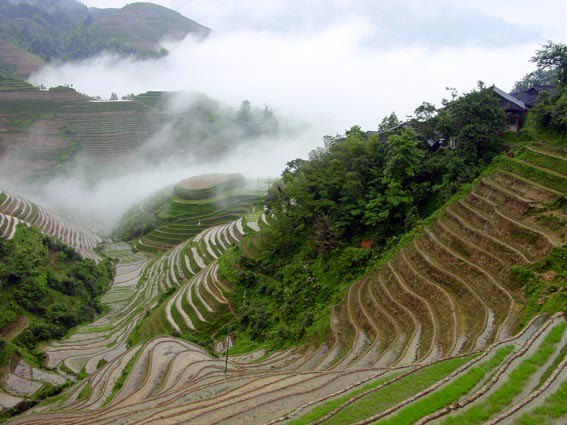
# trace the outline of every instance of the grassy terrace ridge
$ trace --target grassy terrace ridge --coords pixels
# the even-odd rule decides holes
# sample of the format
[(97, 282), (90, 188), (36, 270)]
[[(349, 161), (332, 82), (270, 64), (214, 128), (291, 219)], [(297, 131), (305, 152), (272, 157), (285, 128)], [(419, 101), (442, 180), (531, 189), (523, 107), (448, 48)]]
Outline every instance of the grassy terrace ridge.
[(26, 82), (26, 81), (15, 78), (0, 78), (0, 92), (9, 91), (30, 91), (39, 90), (31, 84)]
[(175, 188), (177, 194), (183, 199), (193, 200), (206, 199), (213, 197), (220, 192), (221, 197), (223, 193), (231, 190), (243, 188), (246, 183), (244, 177), (240, 174), (207, 174), (193, 177), (180, 181)]
[[(163, 251), (192, 238), (208, 228), (233, 221), (249, 213), (254, 209), (261, 209), (261, 201), (263, 193), (259, 191), (250, 191), (245, 188), (246, 180), (240, 175), (221, 175), (217, 174), (190, 178), (172, 188), (167, 188), (132, 209), (124, 215), (115, 232), (116, 237), (123, 239), (137, 238), (136, 245), (138, 249), (153, 253)], [(191, 187), (195, 189), (186, 189)]]
[(545, 423), (551, 423), (567, 416), (567, 403), (564, 402), (567, 398), (567, 381), (564, 381), (556, 392), (545, 399), (542, 405), (523, 415), (512, 423), (515, 425), (539, 425)]
[[(373, 381), (345, 395), (328, 401), (316, 407), (310, 412), (296, 419), (289, 421), (290, 425), (308, 425), (321, 419), (348, 402), (351, 404), (329, 419), (321, 423), (330, 424), (350, 423), (364, 418), (393, 406), (407, 398), (425, 389), (471, 360), (474, 356), (447, 360), (434, 365), (423, 368), (399, 380), (394, 379), (402, 372), (395, 372), (391, 375)], [(351, 402), (355, 397), (359, 399), (355, 403)]]
[(381, 424), (404, 424), (413, 423), (430, 413), (435, 411), (456, 401), (462, 396), (469, 392), (491, 372), (498, 367), (513, 350), (512, 346), (506, 346), (497, 351), (490, 359), (472, 368), (439, 390), (402, 409), (392, 417), (375, 422)]
[(526, 359), (515, 369), (511, 373), (507, 381), (502, 384), (499, 388), (480, 404), (474, 406), (463, 413), (451, 417), (446, 420), (442, 421), (442, 425), (479, 424), (483, 423), (512, 403), (515, 397), (521, 393), (528, 381), (551, 357), (556, 352), (556, 347), (561, 340), (567, 327), (565, 321), (553, 328), (533, 355)]

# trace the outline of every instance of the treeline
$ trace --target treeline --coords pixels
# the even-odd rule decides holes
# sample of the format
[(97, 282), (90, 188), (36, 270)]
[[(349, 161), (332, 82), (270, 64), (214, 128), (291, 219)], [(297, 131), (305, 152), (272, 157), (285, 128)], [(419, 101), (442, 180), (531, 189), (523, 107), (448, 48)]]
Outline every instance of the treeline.
[(33, 349), (38, 342), (62, 337), (73, 327), (93, 320), (103, 309), (97, 300), (107, 289), (111, 281), (113, 267), (107, 260), (97, 265), (91, 260), (85, 260), (71, 248), (33, 229), (20, 224), (13, 240), (0, 239), (0, 331), (5, 331), (11, 324), (23, 319), (29, 324), (11, 343), (26, 349)]

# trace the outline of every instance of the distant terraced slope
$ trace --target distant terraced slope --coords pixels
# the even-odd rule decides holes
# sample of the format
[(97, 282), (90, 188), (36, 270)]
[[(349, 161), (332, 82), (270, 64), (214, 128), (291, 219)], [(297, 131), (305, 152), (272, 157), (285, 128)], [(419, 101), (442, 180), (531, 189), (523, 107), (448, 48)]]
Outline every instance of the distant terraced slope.
[(26, 77), (40, 70), (43, 66), (44, 62), (41, 58), (26, 51), (11, 43), (4, 40), (0, 40), (0, 63), (4, 63), (13, 66), (15, 75)]
[(56, 214), (21, 197), (8, 193), (0, 191), (0, 236), (6, 239), (10, 239), (15, 235), (17, 224), (23, 224), (36, 227), (43, 233), (47, 234), (56, 238), (67, 245), (75, 249), (82, 257), (91, 259), (98, 263), (101, 257), (93, 251), (102, 240), (97, 234), (89, 230), (71, 223)]
[[(219, 157), (227, 147), (205, 127), (198, 116), (189, 114), (180, 119), (165, 109), (167, 94), (155, 93), (130, 101), (93, 101), (71, 89), (61, 88), (44, 91), (33, 87), (7, 86), (0, 85), (0, 158), (7, 159), (5, 163), (11, 176), (24, 178), (79, 156), (87, 165), (123, 167), (137, 160), (154, 160), (174, 154), (191, 154), (203, 160)], [(147, 99), (161, 99), (150, 106)], [(154, 146), (157, 139), (160, 143), (158, 147)]]

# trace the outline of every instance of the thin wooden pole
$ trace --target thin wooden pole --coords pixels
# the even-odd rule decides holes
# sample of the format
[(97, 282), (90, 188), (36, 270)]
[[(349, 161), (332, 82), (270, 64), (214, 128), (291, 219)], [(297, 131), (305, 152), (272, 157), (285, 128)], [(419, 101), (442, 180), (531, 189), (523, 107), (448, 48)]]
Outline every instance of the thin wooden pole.
[(229, 335), (226, 336), (225, 344), (226, 348), (225, 365), (225, 369), (224, 373), (226, 376), (227, 372), (228, 366), (228, 361), (229, 343)]

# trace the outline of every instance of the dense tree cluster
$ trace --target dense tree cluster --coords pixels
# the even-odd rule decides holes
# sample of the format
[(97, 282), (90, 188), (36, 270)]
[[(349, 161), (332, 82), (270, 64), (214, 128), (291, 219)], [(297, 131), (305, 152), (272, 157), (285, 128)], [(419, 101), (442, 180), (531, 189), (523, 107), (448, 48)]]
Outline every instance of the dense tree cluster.
[(0, 301), (0, 329), (10, 324), (19, 316), (26, 316), (31, 324), (19, 336), (15, 342), (29, 348), (34, 347), (37, 342), (62, 337), (73, 327), (91, 320), (102, 310), (97, 300), (106, 290), (111, 280), (112, 268), (108, 261), (97, 265), (90, 260), (84, 260), (73, 250), (53, 239), (41, 234), (37, 230), (20, 225), (14, 238), (9, 241), (0, 239), (0, 290), (2, 294)]
[(539, 84), (547, 83), (556, 86), (556, 90), (542, 96), (538, 104), (530, 113), (531, 122), (528, 128), (542, 136), (549, 135), (553, 137), (560, 137), (564, 138), (567, 131), (567, 45), (553, 42), (549, 42), (537, 51), (532, 60), (537, 66), (537, 70), (532, 74), (540, 77)]

